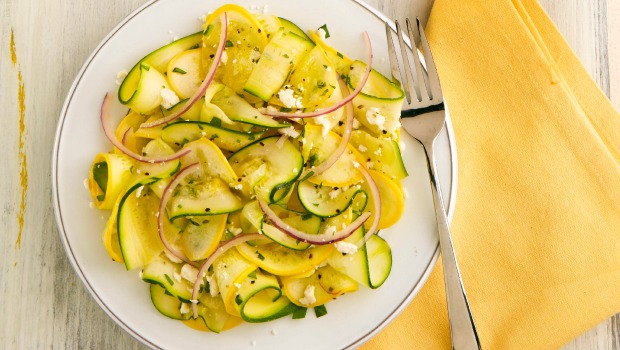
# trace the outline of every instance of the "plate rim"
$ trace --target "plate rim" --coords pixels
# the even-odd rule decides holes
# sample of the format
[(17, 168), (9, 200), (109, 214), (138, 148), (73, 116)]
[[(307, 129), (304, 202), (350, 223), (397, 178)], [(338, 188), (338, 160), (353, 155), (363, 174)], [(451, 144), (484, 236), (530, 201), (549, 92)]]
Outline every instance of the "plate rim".
[[(110, 310), (88, 281), (81, 269), (70, 245), (64, 227), (63, 219), (59, 203), (58, 180), (58, 158), (61, 136), (69, 105), (85, 72), (99, 52), (119, 30), (140, 13), (161, 0), (150, 0), (131, 12), (109, 31), (107, 35), (102, 39), (87, 58), (76, 75), (66, 95), (57, 123), (52, 150), (51, 167), (52, 202), (57, 229), (65, 250), (66, 256), (76, 273), (91, 296), (99, 306), (113, 321), (134, 338), (148, 347), (154, 349), (160, 349), (160, 347), (153, 343), (133, 329)], [(342, 349), (354, 349), (366, 342), (377, 334), (399, 315), (418, 293), (432, 272), (437, 262), (439, 255), (439, 242), (433, 254), (424, 271), (406, 298), (384, 319), (374, 328), (352, 343)], [(451, 170), (451, 190), (448, 198), (447, 209), (448, 222), (451, 223), (454, 213), (458, 181), (458, 160), (456, 150), (456, 142), (450, 116), (446, 108), (446, 118), (445, 127), (448, 139)], [(382, 21), (388, 23), (394, 31), (395, 26), (394, 22), (377, 9), (361, 0), (348, 0), (358, 5)]]

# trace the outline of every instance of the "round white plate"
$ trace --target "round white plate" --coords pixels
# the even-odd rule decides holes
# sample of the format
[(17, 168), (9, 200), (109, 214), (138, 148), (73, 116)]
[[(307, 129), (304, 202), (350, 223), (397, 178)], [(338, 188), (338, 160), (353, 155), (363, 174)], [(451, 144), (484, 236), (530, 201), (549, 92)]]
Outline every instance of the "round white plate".
[[(174, 36), (183, 36), (200, 30), (200, 17), (230, 0), (161, 0), (150, 2), (133, 12), (104, 39), (87, 60), (71, 88), (60, 116), (55, 142), (52, 169), (53, 201), (60, 235), (70, 260), (89, 292), (109, 316), (134, 337), (152, 348), (177, 349), (209, 348), (217, 349), (345, 349), (357, 347), (375, 334), (398, 314), (414, 297), (428, 276), (437, 258), (438, 239), (425, 158), (420, 145), (403, 132), (404, 145), (403, 157), (410, 176), (403, 182), (408, 194), (405, 213), (397, 225), (381, 232), (393, 249), (392, 272), (383, 286), (376, 291), (361, 287), (357, 292), (345, 295), (327, 305), (328, 314), (318, 319), (310, 309), (305, 319), (293, 320), (289, 317), (262, 324), (245, 324), (220, 334), (199, 332), (159, 314), (151, 303), (147, 284), (140, 280), (137, 271), (126, 271), (123, 265), (111, 261), (101, 242), (101, 233), (109, 214), (89, 207), (91, 198), (83, 183), (94, 155), (112, 149), (104, 135), (99, 122), (100, 105), (106, 92), (116, 92), (115, 78), (118, 71), (129, 68), (147, 53), (171, 41)], [(301, 1), (273, 0), (263, 3), (241, 0), (236, 2), (249, 8), (263, 10), (291, 20), (304, 29), (315, 29), (327, 23), (331, 36), (327, 42), (353, 58), (364, 59), (362, 31), (369, 31), (374, 51), (374, 67), (385, 74), (389, 72), (383, 15), (357, 0), (307, 0)], [(456, 155), (450, 119), (437, 142), (436, 151), (440, 178), (450, 216), (453, 210), (456, 187)]]

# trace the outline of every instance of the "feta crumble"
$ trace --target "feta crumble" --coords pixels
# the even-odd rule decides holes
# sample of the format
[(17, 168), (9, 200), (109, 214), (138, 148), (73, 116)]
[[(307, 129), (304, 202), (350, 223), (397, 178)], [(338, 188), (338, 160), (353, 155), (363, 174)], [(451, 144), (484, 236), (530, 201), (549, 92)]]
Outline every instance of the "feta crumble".
[(226, 51), (222, 52), (220, 63), (221, 62), (222, 64), (226, 64), (228, 59), (228, 56)]
[(338, 188), (329, 192), (329, 195), (330, 199), (334, 199), (343, 191), (339, 188)]
[(182, 260), (181, 260), (172, 254), (166, 249), (165, 248), (164, 252), (166, 256), (171, 262), (176, 263), (182, 263)]
[(299, 301), (302, 305), (306, 305), (307, 306), (312, 304), (316, 302), (315, 291), (315, 287), (312, 285), (307, 285), (304, 291), (304, 297), (299, 299)]
[(293, 89), (287, 88), (285, 86), (285, 89), (281, 89), (278, 93), (279, 98), (285, 106), (285, 107), (290, 108), (303, 108), (302, 102), (301, 101), (301, 97), (296, 97), (295, 98)]
[(366, 146), (360, 144), (358, 147), (359, 151), (362, 152), (362, 153), (367, 151), (367, 147), (364, 147)]
[(358, 247), (354, 244), (349, 242), (339, 241), (334, 244), (336, 248), (340, 253), (347, 254), (354, 254), (358, 251)]
[(189, 304), (185, 303), (181, 303), (180, 312), (182, 314), (186, 314), (190, 312), (191, 310), (189, 306)]
[(326, 38), (326, 34), (327, 34), (325, 30), (323, 28), (319, 28), (317, 32), (318, 36), (323, 40), (327, 39)]
[(280, 134), (288, 136), (292, 138), (297, 138), (300, 134), (293, 126), (289, 126), (291, 127), (277, 129)]
[(219, 293), (219, 289), (214, 277), (212, 276), (206, 276), (206, 279), (209, 284), (210, 291), (209, 289), (209, 291), (211, 296), (214, 297), (218, 295)]
[(198, 277), (198, 273), (199, 271), (193, 266), (188, 264), (184, 264), (181, 269), (181, 277), (192, 283), (194, 283)]
[(366, 113), (366, 118), (370, 125), (375, 125), (380, 129), (384, 129), (386, 118), (380, 112), (379, 108), (375, 107), (370, 107)]
[(332, 126), (329, 120), (323, 115), (317, 117), (313, 120), (315, 120), (317, 124), (322, 125), (322, 136), (325, 137), (327, 136), (332, 127)]
[(120, 86), (121, 84), (128, 74), (128, 71), (124, 69), (120, 71), (119, 71), (116, 76), (116, 84)]
[(165, 108), (166, 109), (168, 109), (177, 104), (180, 100), (179, 98), (174, 91), (171, 90), (166, 88), (163, 88), (160, 92), (161, 97), (162, 99), (161, 106)]

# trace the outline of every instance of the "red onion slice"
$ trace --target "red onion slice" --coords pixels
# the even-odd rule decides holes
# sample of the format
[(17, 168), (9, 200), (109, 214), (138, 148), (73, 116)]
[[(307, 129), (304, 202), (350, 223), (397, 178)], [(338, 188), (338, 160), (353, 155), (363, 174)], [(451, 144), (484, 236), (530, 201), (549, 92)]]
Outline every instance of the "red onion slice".
[(128, 139), (130, 135), (130, 133), (131, 127), (128, 127), (126, 131), (123, 133), (122, 144), (125, 145), (127, 144)]
[(370, 217), (371, 213), (367, 212), (361, 215), (347, 227), (335, 233), (314, 234), (310, 234), (300, 231), (284, 222), (268, 205), (264, 200), (257, 198), (260, 208), (273, 225), (294, 239), (304, 242), (316, 245), (324, 245), (334, 243), (344, 239), (351, 235), (354, 232)]
[(159, 208), (157, 215), (158, 231), (160, 239), (165, 248), (173, 255), (179, 259), (197, 268), (198, 264), (190, 260), (183, 254), (172, 247), (166, 240), (164, 230), (164, 218), (166, 214), (166, 205), (172, 195), (173, 191), (180, 182), (186, 177), (200, 168), (200, 163), (193, 163), (182, 169), (177, 173), (165, 189), (161, 198)]
[(372, 235), (376, 233), (379, 224), (381, 213), (381, 198), (378, 186), (368, 171), (365, 167), (359, 164), (355, 164), (356, 168), (362, 173), (368, 183), (374, 201), (374, 205), (375, 215), (372, 223), (370, 229), (366, 232), (363, 241), (357, 242), (358, 248), (364, 245)]
[(372, 48), (370, 39), (368, 33), (364, 31), (364, 37), (367, 49), (367, 61), (366, 70), (364, 75), (355, 90), (349, 95), (339, 102), (329, 107), (323, 108), (312, 112), (294, 113), (289, 113), (277, 111), (271, 111), (267, 109), (261, 110), (262, 113), (275, 117), (286, 118), (308, 118), (315, 117), (329, 113), (330, 113), (342, 107), (354, 99), (359, 94), (366, 83), (370, 74), (372, 65)]
[(128, 148), (117, 138), (113, 127), (111, 126), (110, 106), (113, 96), (106, 92), (101, 108), (101, 117), (100, 115), (101, 122), (105, 135), (112, 144), (124, 154), (138, 161), (148, 163), (162, 163), (180, 158), (192, 151), (188, 149), (182, 149), (171, 155), (163, 157), (145, 157), (134, 152)]
[(264, 238), (264, 236), (260, 234), (243, 234), (234, 237), (220, 245), (204, 262), (200, 267), (198, 272), (196, 281), (194, 283), (192, 294), (192, 305), (193, 317), (194, 319), (198, 317), (197, 312), (198, 294), (200, 286), (200, 283), (206, 275), (206, 272), (213, 262), (229, 249), (248, 241)]
[(227, 15), (225, 11), (220, 17), (220, 20), (222, 24), (220, 39), (217, 50), (214, 56), (213, 61), (202, 83), (195, 93), (185, 103), (178, 111), (166, 117), (147, 123), (143, 123), (140, 127), (147, 128), (155, 127), (172, 121), (178, 118), (185, 113), (199, 100), (204, 96), (207, 89), (214, 77), (220, 62), (222, 54), (224, 51), (227, 38), (227, 28), (228, 30)]
[[(329, 158), (320, 164), (304, 171), (301, 177), (303, 178), (312, 171), (313, 176), (319, 175), (329, 169), (332, 165), (338, 161), (346, 149), (352, 134), (354, 117), (353, 106), (350, 101), (347, 105), (347, 114), (344, 126), (344, 131), (340, 143), (335, 151), (331, 154)], [(338, 82), (346, 98), (350, 93), (346, 84), (340, 77)]]

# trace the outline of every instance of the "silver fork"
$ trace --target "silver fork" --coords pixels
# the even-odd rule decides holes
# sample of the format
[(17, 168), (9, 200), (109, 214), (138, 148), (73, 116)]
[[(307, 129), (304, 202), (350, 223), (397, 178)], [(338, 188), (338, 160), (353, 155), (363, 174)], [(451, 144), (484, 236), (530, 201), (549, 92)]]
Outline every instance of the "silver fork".
[[(479, 339), (461, 278), (453, 246), (437, 173), (434, 152), (434, 143), (437, 136), (445, 125), (445, 108), (439, 80), (435, 66), (424, 31), (417, 18), (417, 41), (408, 18), (406, 20), (407, 29), (414, 53), (412, 55), (414, 76), (408, 58), (408, 50), (400, 24), (396, 21), (397, 35), (404, 68), (404, 74), (399, 68), (390, 25), (386, 22), (386, 32), (392, 77), (400, 76), (407, 102), (402, 111), (401, 122), (405, 130), (422, 144), (426, 154), (428, 168), (438, 228), (441, 253), (443, 260), (443, 266), (452, 348), (458, 350), (481, 349)], [(422, 44), (426, 66), (426, 71), (424, 71), (417, 53), (418, 42)]]

